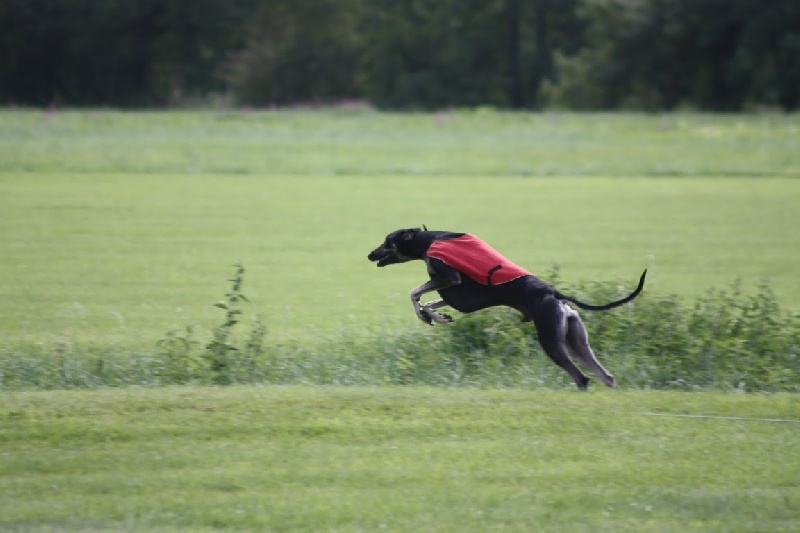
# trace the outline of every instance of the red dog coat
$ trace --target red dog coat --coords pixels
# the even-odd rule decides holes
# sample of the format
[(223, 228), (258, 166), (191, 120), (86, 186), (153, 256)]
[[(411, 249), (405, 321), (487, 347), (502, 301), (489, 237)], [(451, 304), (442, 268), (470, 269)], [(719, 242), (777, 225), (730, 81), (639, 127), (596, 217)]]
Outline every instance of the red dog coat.
[(460, 237), (446, 240), (437, 240), (432, 243), (427, 252), (427, 256), (438, 259), (479, 283), (486, 285), (493, 285), (502, 284), (532, 273), (511, 262), (485, 242), (471, 234), (466, 234)]

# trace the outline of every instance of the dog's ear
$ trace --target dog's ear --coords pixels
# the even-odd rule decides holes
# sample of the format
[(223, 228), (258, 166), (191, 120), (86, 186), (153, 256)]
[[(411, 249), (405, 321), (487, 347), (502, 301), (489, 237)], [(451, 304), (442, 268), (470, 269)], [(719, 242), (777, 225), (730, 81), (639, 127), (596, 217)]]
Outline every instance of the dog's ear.
[(426, 226), (424, 223), (422, 226), (423, 231), (427, 231), (426, 232), (428, 231)]

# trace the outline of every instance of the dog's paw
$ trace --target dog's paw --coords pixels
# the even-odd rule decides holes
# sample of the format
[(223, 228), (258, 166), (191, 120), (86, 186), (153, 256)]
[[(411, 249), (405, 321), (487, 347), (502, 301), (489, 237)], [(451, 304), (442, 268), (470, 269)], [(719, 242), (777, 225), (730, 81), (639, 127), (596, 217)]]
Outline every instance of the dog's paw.
[(439, 313), (434, 311), (435, 312), (431, 312), (431, 317), (433, 321), (437, 323), (442, 324), (453, 322), (453, 318), (446, 314)]
[(423, 306), (422, 311), (426, 316), (430, 322), (427, 322), (432, 325), (432, 321), (436, 323), (441, 324), (449, 323), (453, 321), (452, 317), (446, 314), (440, 313), (431, 308), (427, 306)]
[(417, 317), (424, 323), (433, 326), (433, 318), (431, 315), (431, 311), (423, 307), (419, 307), (415, 309)]

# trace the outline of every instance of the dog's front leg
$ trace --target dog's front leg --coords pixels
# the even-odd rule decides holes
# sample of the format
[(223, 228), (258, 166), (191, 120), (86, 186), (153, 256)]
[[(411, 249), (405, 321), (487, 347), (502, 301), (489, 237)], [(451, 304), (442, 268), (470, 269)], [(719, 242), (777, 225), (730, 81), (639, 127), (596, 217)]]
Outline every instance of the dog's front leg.
[(437, 311), (441, 307), (447, 305), (442, 299), (437, 299), (439, 300), (432, 301), (422, 305), (424, 311), (429, 315), (433, 322), (440, 323), (449, 323), (453, 321), (452, 317), (448, 315)]
[(436, 277), (412, 290), (410, 296), (415, 313), (420, 320), (427, 324), (432, 325), (434, 321), (440, 323), (450, 322), (452, 319), (446, 315), (440, 314), (434, 310), (441, 305), (438, 301), (424, 306), (421, 303), (421, 297), (426, 293), (443, 289), (460, 283), (460, 277), (450, 276), (446, 277)]

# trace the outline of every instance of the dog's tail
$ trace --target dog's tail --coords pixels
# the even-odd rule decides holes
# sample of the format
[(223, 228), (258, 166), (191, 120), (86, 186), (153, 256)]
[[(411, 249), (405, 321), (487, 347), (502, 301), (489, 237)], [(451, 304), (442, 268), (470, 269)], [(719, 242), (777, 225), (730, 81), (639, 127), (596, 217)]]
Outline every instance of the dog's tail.
[(637, 288), (627, 296), (619, 300), (607, 304), (599, 305), (595, 305), (587, 304), (571, 297), (558, 293), (557, 298), (569, 301), (573, 303), (582, 309), (593, 311), (601, 311), (610, 309), (622, 305), (631, 301), (639, 295), (643, 288), (647, 271), (647, 269), (645, 269), (640, 278)]

